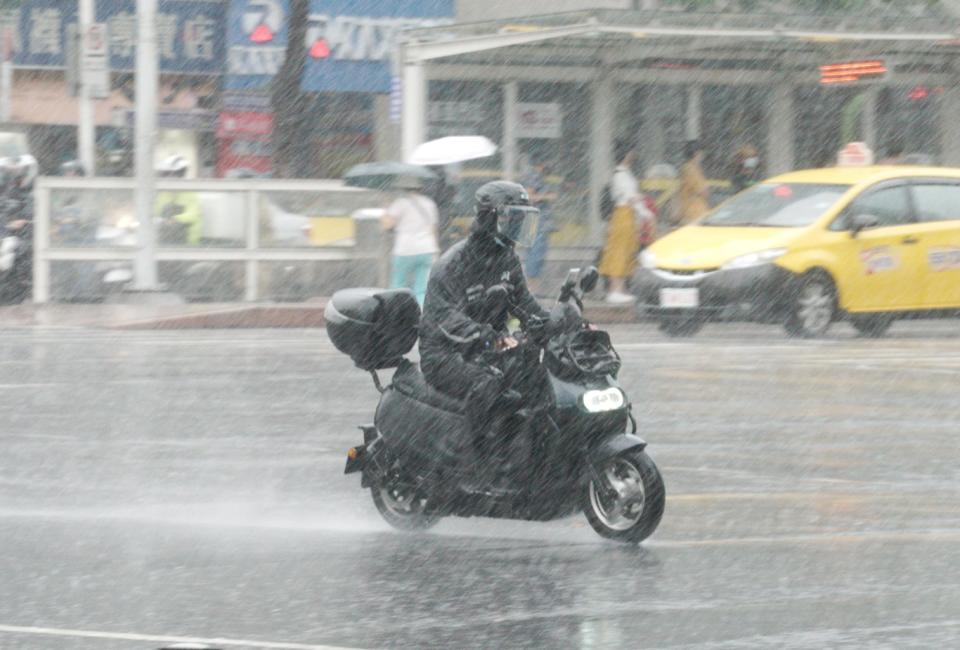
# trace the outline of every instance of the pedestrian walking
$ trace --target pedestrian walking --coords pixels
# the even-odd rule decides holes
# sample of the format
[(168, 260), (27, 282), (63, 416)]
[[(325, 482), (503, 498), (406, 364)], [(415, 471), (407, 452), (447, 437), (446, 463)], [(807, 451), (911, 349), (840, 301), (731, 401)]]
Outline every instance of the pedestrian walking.
[(528, 158), (526, 170), (521, 179), (521, 183), (529, 194), (531, 204), (541, 211), (534, 240), (525, 257), (524, 265), (528, 286), (533, 293), (537, 294), (541, 287), (541, 278), (549, 245), (549, 237), (556, 229), (554, 218), (553, 206), (559, 195), (557, 187), (548, 181), (550, 166), (545, 160), (536, 159), (531, 164)]
[(620, 145), (617, 152), (618, 163), (610, 180), (610, 193), (614, 208), (609, 220), (606, 241), (600, 260), (599, 273), (607, 278), (609, 288), (605, 301), (614, 304), (623, 304), (631, 302), (636, 299), (626, 291), (626, 282), (635, 270), (637, 254), (640, 248), (640, 240), (638, 235), (642, 230), (641, 225), (651, 220), (653, 216), (646, 206), (633, 171), (633, 167), (637, 159), (636, 151), (632, 146)]
[(403, 191), (403, 195), (393, 201), (382, 217), (381, 226), (384, 231), (392, 231), (394, 235), (391, 282), (391, 288), (410, 288), (422, 306), (432, 264), (439, 250), (437, 238), (438, 210), (434, 201), (421, 193), (421, 183), (417, 178), (401, 177), (393, 186)]
[(756, 148), (749, 144), (745, 144), (739, 148), (735, 154), (732, 162), (731, 187), (734, 193), (738, 193), (747, 188), (757, 183), (760, 179), (760, 160)]
[(681, 168), (677, 199), (677, 209), (675, 213), (675, 225), (680, 226), (694, 222), (704, 215), (708, 210), (709, 187), (702, 168), (703, 149), (698, 141), (692, 140), (687, 142), (685, 149), (685, 162)]

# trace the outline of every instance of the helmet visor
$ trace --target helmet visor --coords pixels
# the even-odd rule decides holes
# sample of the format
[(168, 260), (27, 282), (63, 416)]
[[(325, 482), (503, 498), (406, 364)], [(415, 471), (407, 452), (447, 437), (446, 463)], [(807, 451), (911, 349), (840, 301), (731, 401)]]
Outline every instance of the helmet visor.
[(536, 208), (529, 206), (508, 205), (503, 207), (499, 213), (497, 226), (500, 234), (514, 242), (517, 246), (528, 247), (532, 245), (537, 233), (540, 211)]

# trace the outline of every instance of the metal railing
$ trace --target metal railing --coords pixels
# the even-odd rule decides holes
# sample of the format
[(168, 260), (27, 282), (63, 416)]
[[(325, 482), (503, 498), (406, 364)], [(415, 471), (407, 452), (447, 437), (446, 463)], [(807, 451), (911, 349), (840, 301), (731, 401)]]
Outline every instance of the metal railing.
[[(189, 180), (157, 179), (154, 220), (158, 242), (154, 253), (158, 264), (201, 263), (242, 266), (242, 299), (253, 302), (261, 297), (261, 264), (269, 263), (329, 262), (382, 259), (377, 241), (375, 219), (362, 219), (366, 209), (380, 207), (384, 198), (369, 190), (347, 187), (335, 180)], [(136, 234), (137, 228), (134, 197), (135, 180), (126, 178), (74, 178), (42, 177), (36, 183), (34, 225), (34, 301), (41, 304), (51, 300), (52, 265), (60, 263), (116, 264), (126, 266), (128, 275), (140, 250)]]

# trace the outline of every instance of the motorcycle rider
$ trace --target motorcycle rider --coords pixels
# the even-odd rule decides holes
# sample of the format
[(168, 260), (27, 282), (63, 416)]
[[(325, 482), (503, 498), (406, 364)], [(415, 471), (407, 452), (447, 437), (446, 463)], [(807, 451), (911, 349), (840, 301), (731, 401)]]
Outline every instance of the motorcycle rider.
[[(489, 430), (497, 431), (496, 422), (514, 413), (521, 406), (538, 400), (544, 404), (544, 395), (537, 395), (535, 379), (521, 369), (497, 368), (480, 358), (487, 349), (512, 349), (519, 344), (507, 331), (508, 308), (489, 310), (485, 292), (495, 285), (503, 285), (507, 292), (510, 311), (531, 332), (542, 332), (549, 315), (529, 293), (515, 245), (530, 245), (537, 230), (538, 210), (530, 205), (529, 195), (520, 184), (506, 181), (495, 181), (483, 185), (475, 194), (475, 219), (469, 236), (446, 251), (432, 268), (425, 298), (420, 330), (421, 369), (427, 382), (437, 389), (465, 401), (465, 412), (474, 442)], [(522, 394), (515, 388), (531, 388)]]
[(32, 199), (33, 185), (37, 175), (37, 160), (29, 155), (0, 159), (0, 245), (0, 275), (4, 276), (0, 284), (0, 300), (18, 302), (26, 298), (29, 294), (32, 283), (33, 219), (33, 203)]
[[(196, 192), (163, 191), (157, 194), (156, 203), (157, 215), (160, 219), (160, 239), (169, 243), (195, 245), (200, 243), (201, 229), (201, 210)], [(184, 156), (176, 154), (166, 158), (156, 171), (160, 178), (186, 178), (190, 165)]]

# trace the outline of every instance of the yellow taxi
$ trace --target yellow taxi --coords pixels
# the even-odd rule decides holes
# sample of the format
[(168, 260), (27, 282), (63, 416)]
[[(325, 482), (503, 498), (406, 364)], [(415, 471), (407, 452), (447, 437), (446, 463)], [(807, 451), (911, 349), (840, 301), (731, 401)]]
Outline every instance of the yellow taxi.
[(773, 177), (725, 201), (699, 221), (668, 234), (641, 254), (641, 267), (632, 283), (641, 309), (655, 314), (662, 330), (671, 336), (691, 336), (710, 319), (741, 319), (783, 323), (789, 335), (819, 337), (838, 319), (847, 318), (863, 335), (880, 336), (898, 316), (948, 314), (960, 308), (960, 169), (910, 166), (870, 166), (804, 170)]

